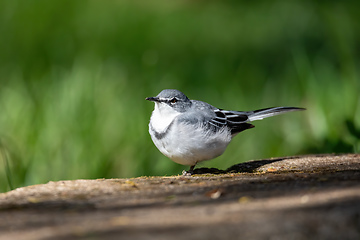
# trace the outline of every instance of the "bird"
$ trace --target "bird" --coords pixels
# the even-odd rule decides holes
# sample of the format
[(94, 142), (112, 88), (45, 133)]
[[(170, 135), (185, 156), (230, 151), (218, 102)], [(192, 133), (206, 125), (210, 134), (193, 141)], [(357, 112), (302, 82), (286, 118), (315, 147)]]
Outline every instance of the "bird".
[(205, 102), (197, 100), (190, 100), (185, 94), (178, 90), (174, 89), (164, 89), (155, 97), (147, 97), (146, 100), (154, 102), (155, 106), (150, 118), (149, 127), (149, 133), (154, 144), (162, 154), (179, 164), (191, 166), (189, 171), (184, 171), (184, 175), (189, 175), (193, 174), (195, 165), (200, 162), (213, 159), (223, 154), (228, 145), (237, 134), (243, 131), (255, 127), (250, 122), (285, 113), (287, 112), (305, 110), (305, 108), (293, 107), (274, 107), (261, 109), (253, 111), (238, 111), (226, 110), (215, 107)]

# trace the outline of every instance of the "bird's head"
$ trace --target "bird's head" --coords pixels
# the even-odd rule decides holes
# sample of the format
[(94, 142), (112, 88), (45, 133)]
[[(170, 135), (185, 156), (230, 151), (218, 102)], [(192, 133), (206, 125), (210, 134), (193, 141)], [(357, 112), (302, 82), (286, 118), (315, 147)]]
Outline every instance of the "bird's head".
[(155, 109), (157, 109), (162, 113), (173, 113), (175, 112), (180, 113), (184, 112), (189, 108), (191, 107), (191, 102), (186, 95), (179, 91), (175, 89), (165, 89), (160, 92), (156, 97), (150, 97), (146, 98), (146, 100), (155, 102)]

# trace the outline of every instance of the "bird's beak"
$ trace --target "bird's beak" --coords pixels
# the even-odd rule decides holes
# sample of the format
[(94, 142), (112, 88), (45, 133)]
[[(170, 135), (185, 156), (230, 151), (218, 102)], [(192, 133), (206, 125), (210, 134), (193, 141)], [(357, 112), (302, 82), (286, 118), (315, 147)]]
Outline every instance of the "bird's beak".
[(147, 97), (146, 100), (156, 102), (160, 102), (160, 99), (157, 97)]

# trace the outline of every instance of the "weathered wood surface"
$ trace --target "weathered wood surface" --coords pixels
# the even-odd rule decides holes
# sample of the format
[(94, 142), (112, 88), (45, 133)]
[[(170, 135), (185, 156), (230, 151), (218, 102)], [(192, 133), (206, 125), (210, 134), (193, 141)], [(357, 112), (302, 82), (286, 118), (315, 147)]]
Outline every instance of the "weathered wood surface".
[[(62, 181), (20, 188), (0, 195), (0, 239), (179, 239), (360, 239), (360, 154), (348, 154), (346, 155), (325, 155), (292, 157), (248, 162), (234, 166), (223, 172), (209, 169), (199, 169), (197, 174), (192, 176), (146, 177), (127, 179), (109, 179)], [(219, 173), (217, 174), (202, 173), (207, 171)]]

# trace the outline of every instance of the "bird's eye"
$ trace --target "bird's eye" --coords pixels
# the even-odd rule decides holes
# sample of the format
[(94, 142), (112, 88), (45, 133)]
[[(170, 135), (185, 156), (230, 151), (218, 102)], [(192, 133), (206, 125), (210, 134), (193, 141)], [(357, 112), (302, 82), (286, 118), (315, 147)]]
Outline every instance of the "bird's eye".
[(175, 97), (171, 99), (170, 102), (171, 103), (173, 104), (177, 102), (178, 101)]

